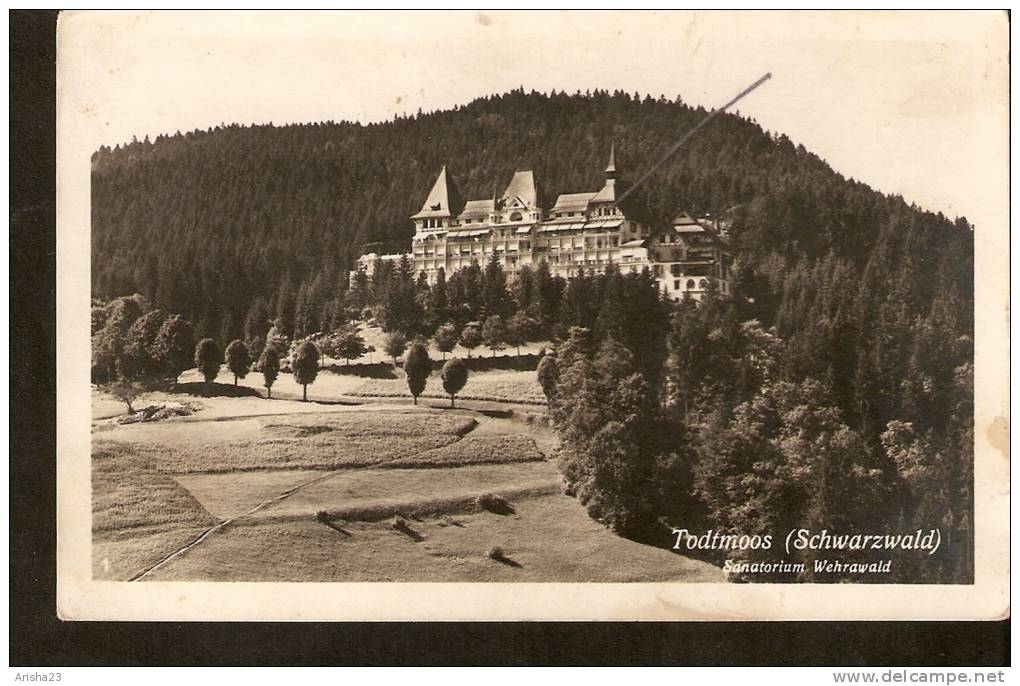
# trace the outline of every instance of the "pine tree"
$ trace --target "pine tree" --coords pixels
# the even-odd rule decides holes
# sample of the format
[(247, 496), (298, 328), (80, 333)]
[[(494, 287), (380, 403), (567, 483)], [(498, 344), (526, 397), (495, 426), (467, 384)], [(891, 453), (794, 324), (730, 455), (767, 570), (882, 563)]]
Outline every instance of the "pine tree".
[(486, 318), (494, 316), (507, 317), (511, 314), (512, 302), (507, 288), (506, 277), (500, 257), (496, 252), (492, 252), (486, 264), (482, 284), (482, 307)]
[(244, 327), (244, 341), (247, 346), (251, 359), (259, 359), (265, 346), (267, 334), (272, 324), (270, 310), (264, 298), (258, 296), (252, 302), (246, 315)]

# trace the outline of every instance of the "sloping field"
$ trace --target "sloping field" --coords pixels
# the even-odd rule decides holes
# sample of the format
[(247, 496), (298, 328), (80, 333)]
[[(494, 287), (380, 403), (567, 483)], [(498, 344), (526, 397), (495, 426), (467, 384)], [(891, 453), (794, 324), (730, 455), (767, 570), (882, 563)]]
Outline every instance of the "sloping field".
[[(314, 469), (327, 470), (368, 466), (402, 458), (412, 458), (427, 451), (449, 445), (476, 426), (476, 419), (452, 414), (410, 412), (303, 414), (284, 417), (270, 416), (224, 422), (190, 422), (156, 428), (145, 427), (136, 432), (122, 427), (121, 436), (135, 437), (134, 450), (150, 459), (160, 471), (176, 474), (288, 469), (309, 470)], [(136, 438), (143, 435), (149, 439), (143, 443)]]
[[(662, 581), (723, 582), (723, 574), (717, 567), (618, 537), (587, 517), (583, 508), (573, 499), (561, 494), (509, 500), (516, 513), (504, 516), (485, 512), (431, 516), (420, 521), (409, 520), (407, 530), (394, 530), (389, 521), (320, 523), (313, 518), (229, 527), (211, 536), (201, 545), (170, 562), (150, 576), (154, 581), (409, 582), (646, 582)], [(497, 545), (505, 552), (502, 561), (489, 558), (488, 552)]]
[(156, 562), (167, 552), (183, 546), (217, 521), (190, 493), (170, 477), (159, 473), (150, 459), (129, 445), (96, 441), (93, 445), (92, 494), (93, 572), (96, 579), (126, 580), (141, 569)]
[[(96, 434), (94, 445), (94, 576), (101, 579), (130, 579), (164, 559), (144, 580), (281, 581), (719, 581), (722, 575), (717, 568), (617, 537), (589, 517), (577, 501), (561, 494), (562, 481), (554, 462), (547, 459), (556, 442), (545, 424), (488, 417), (467, 411), (373, 405), (322, 412), (253, 416), (211, 421), (196, 420), (110, 427)], [(511, 503), (498, 514), (480, 509), (478, 498), (491, 492)], [(168, 559), (211, 527), (220, 524), (201, 542)], [(495, 545), (504, 555), (488, 555)]]

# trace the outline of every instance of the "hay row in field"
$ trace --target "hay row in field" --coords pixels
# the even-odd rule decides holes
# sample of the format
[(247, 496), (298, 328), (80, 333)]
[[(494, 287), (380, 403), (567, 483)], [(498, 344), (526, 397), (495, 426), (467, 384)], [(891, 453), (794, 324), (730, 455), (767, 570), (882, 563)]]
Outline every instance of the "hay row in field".
[[(354, 521), (371, 522), (384, 520), (391, 517), (419, 518), (445, 514), (454, 514), (479, 512), (478, 498), (484, 493), (474, 493), (467, 495), (439, 498), (397, 499), (325, 510), (325, 514), (317, 516), (333, 521)], [(500, 490), (499, 495), (510, 502), (547, 495), (562, 493), (562, 484), (558, 482), (537, 483), (515, 488)], [(267, 524), (308, 519), (312, 516), (307, 513), (288, 513), (276, 515), (264, 515), (235, 519), (229, 526), (258, 526)]]
[(441, 468), (464, 465), (543, 461), (546, 456), (540, 451), (532, 438), (521, 435), (496, 435), (492, 436), (470, 436), (460, 441), (438, 448), (424, 452), (414, 457), (392, 461), (383, 466), (389, 468), (412, 467), (432, 467)]

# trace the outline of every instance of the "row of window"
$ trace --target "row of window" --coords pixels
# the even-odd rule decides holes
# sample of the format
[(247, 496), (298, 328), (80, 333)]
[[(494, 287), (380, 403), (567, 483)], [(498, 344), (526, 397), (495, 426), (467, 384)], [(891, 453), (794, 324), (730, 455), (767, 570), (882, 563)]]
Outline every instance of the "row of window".
[[(694, 279), (688, 279), (685, 285), (687, 290), (693, 290), (697, 288), (704, 290), (708, 288), (708, 283), (707, 279), (702, 279), (697, 284)], [(680, 290), (681, 286), (681, 279), (674, 279), (673, 286), (674, 290)]]

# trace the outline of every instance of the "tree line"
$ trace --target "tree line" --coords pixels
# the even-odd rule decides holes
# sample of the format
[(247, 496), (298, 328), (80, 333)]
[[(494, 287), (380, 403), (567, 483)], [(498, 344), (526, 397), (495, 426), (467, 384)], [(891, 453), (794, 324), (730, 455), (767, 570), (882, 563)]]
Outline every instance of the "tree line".
[[(139, 292), (155, 305), (193, 321), (197, 335), (227, 341), (242, 337), (249, 312), (258, 300), (292, 337), (334, 329), (350, 314), (341, 307), (350, 267), (363, 250), (405, 251), (413, 229), (407, 217), (416, 212), (442, 164), (449, 164), (465, 196), (488, 197), (518, 169), (535, 169), (545, 207), (560, 193), (599, 189), (609, 144), (614, 140), (624, 180), (641, 175), (667, 147), (705, 114), (679, 99), (640, 97), (622, 92), (540, 93), (516, 91), (477, 100), (452, 110), (411, 116), (373, 125), (337, 121), (285, 126), (231, 124), (100, 148), (92, 160), (92, 291), (103, 300)], [(641, 201), (650, 215), (662, 222), (678, 210), (732, 218), (734, 247), (756, 259), (774, 253), (818, 258), (830, 253), (863, 265), (890, 213), (909, 209), (900, 197), (887, 197), (830, 169), (825, 162), (780, 134), (770, 133), (746, 118), (725, 113), (691, 140), (642, 188)]]
[[(844, 533), (897, 534), (940, 528), (944, 544), (934, 557), (908, 550), (894, 556), (893, 573), (869, 580), (883, 582), (968, 583), (973, 577), (973, 336), (969, 292), (939, 268), (916, 281), (910, 267), (911, 228), (877, 253), (860, 269), (831, 255), (815, 261), (790, 260), (772, 310), (742, 289), (762, 276), (745, 269), (733, 299), (711, 293), (701, 305), (688, 302), (647, 309), (649, 319), (618, 322), (616, 326), (575, 326), (539, 366), (539, 378), (548, 397), (552, 422), (562, 441), (560, 464), (570, 488), (594, 517), (622, 535), (670, 546), (670, 526), (741, 535), (778, 535), (796, 527)], [(779, 581), (842, 581), (839, 574), (814, 574), (815, 552), (799, 551), (792, 560), (806, 563), (803, 575), (778, 573), (764, 578)], [(772, 560), (774, 551), (730, 552), (713, 559)], [(871, 281), (880, 272), (893, 283)], [(613, 309), (605, 300), (598, 309)]]

